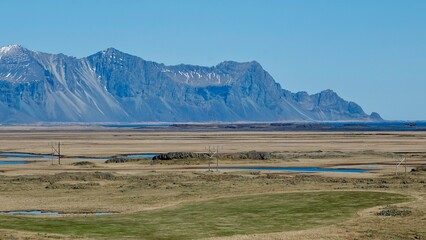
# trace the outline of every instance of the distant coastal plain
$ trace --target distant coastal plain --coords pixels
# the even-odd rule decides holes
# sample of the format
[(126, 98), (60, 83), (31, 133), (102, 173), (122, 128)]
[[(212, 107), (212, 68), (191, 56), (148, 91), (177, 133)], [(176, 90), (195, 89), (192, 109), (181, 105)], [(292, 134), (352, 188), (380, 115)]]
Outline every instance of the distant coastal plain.
[[(68, 239), (186, 239), (203, 238), (226, 239), (358, 239), (421, 238), (426, 236), (425, 224), (426, 132), (411, 129), (422, 125), (407, 123), (400, 125), (413, 131), (349, 131), (344, 128), (337, 131), (314, 129), (302, 131), (276, 130), (280, 127), (295, 128), (302, 126), (318, 126), (312, 123), (284, 124), (195, 124), (96, 126), (0, 126), (0, 152), (50, 154), (54, 145), (61, 143), (61, 166), (56, 158), (25, 158), (25, 154), (15, 154), (19, 158), (0, 157), (0, 161), (28, 161), (28, 164), (0, 165), (0, 212), (27, 211), (56, 212), (67, 215), (61, 216), (17, 216), (0, 214), (0, 239), (41, 239), (45, 238)], [(261, 160), (221, 158), (156, 160), (142, 157), (124, 161), (105, 161), (127, 155), (147, 154), (152, 155), (169, 152), (218, 153), (236, 154), (253, 151), (268, 153), (269, 158)], [(365, 172), (292, 172), (264, 170), (242, 170), (237, 167), (302, 168), (306, 167), (360, 169), (369, 170)], [(99, 212), (111, 213), (111, 215), (89, 216), (84, 214)], [(363, 125), (358, 123), (343, 123), (344, 127)]]

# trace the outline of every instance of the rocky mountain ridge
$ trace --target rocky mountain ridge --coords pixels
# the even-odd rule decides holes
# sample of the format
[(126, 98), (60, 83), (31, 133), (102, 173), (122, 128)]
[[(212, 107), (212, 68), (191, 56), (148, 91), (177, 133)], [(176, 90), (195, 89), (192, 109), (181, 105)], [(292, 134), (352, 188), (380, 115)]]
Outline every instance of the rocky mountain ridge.
[(293, 93), (284, 89), (255, 61), (242, 63), (227, 61), (211, 67), (184, 65), (168, 66), (127, 54), (111, 48), (80, 59), (62, 54), (51, 54), (33, 51), (18, 45), (13, 45), (0, 48), (0, 123), (67, 122), (224, 122), (245, 121), (262, 122), (281, 121), (340, 121), (345, 120), (367, 121), (382, 120), (378, 114), (367, 115), (358, 104), (344, 100), (331, 90), (312, 95), (303, 92)]

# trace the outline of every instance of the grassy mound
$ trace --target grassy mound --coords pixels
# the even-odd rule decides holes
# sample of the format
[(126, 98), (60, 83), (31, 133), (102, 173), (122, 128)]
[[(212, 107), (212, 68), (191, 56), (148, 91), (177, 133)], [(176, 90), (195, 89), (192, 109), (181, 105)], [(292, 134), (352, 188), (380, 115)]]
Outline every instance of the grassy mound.
[(78, 161), (80, 162), (76, 162), (71, 165), (77, 166), (92, 167), (96, 166), (95, 165), (93, 162), (85, 161)]

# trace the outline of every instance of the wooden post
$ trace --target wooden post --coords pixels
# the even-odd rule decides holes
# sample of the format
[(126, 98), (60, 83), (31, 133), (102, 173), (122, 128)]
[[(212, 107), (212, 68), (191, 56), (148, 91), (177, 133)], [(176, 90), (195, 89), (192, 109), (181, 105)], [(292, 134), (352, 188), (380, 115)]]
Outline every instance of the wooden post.
[(216, 161), (217, 159), (216, 164), (217, 162), (216, 167), (217, 172), (219, 169), (218, 168), (219, 154), (219, 148), (217, 144), (217, 152)]
[(405, 173), (405, 179), (407, 176), (407, 161), (405, 157), (404, 159)]
[(405, 170), (405, 176), (406, 174), (406, 158), (404, 157), (401, 161), (397, 162), (395, 169), (395, 174), (397, 177), (397, 170), (400, 165), (404, 162)]
[(58, 142), (58, 160), (60, 166), (61, 164), (61, 144), (62, 143)]
[(396, 160), (395, 169), (395, 176), (397, 176), (397, 174), (398, 162), (399, 162), (397, 158)]
[[(210, 172), (211, 169), (210, 164), (211, 157), (209, 157), (208, 162), (208, 171)], [(209, 145), (209, 156), (211, 153), (211, 149)]]

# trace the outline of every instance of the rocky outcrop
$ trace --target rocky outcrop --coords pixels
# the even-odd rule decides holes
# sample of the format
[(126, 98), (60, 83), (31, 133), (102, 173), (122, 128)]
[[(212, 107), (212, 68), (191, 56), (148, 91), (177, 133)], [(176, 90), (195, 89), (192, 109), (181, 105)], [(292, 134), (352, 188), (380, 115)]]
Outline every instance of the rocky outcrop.
[(165, 160), (184, 159), (205, 159), (210, 158), (210, 155), (206, 153), (202, 153), (184, 152), (171, 152), (167, 153), (163, 153), (153, 157), (153, 160)]
[(223, 159), (243, 159), (262, 160), (266, 160), (271, 158), (271, 154), (269, 152), (265, 152), (249, 151), (250, 152), (230, 153), (226, 153), (212, 154), (204, 153), (182, 152), (172, 152), (160, 154), (154, 157), (153, 160), (167, 160), (188, 159), (207, 159), (213, 157)]
[(218, 157), (222, 159), (243, 159), (262, 160), (267, 160), (271, 158), (271, 154), (268, 152), (264, 152), (251, 151), (247, 152), (226, 154), (219, 154), (219, 156)]
[(386, 207), (376, 213), (376, 215), (381, 216), (395, 217), (398, 216), (406, 216), (411, 214), (412, 212), (411, 210), (407, 209), (399, 209), (395, 207)]

